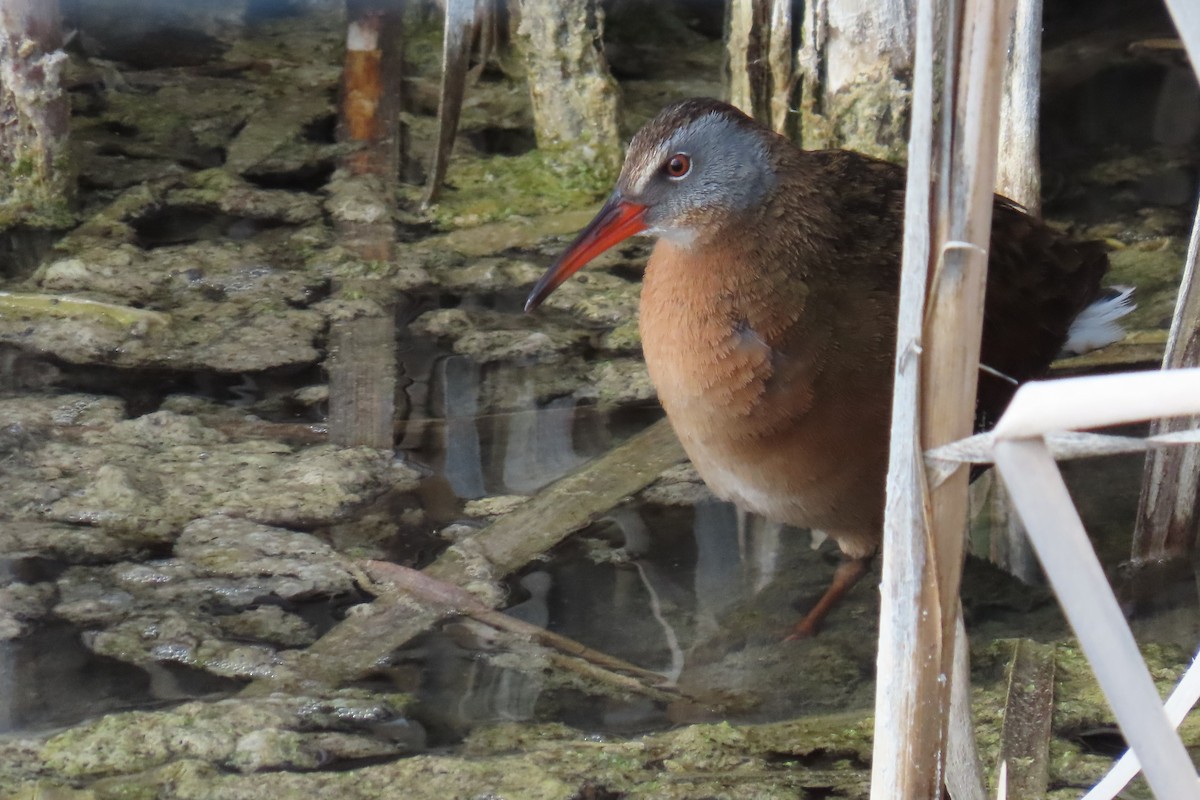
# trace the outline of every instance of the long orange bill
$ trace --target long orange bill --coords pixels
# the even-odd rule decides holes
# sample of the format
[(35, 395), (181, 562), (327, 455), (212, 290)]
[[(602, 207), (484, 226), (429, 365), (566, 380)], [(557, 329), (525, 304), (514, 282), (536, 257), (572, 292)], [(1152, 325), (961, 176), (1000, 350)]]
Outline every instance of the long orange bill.
[(627, 201), (614, 194), (585, 228), (535, 285), (525, 304), (525, 312), (532, 312), (560, 285), (579, 269), (600, 254), (629, 237), (646, 229), (644, 218), (646, 206)]

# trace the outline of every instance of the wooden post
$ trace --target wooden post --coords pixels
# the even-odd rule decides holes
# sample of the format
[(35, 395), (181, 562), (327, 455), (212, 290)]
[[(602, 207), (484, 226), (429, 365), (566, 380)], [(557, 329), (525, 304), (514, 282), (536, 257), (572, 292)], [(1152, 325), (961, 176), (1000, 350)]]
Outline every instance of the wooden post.
[[(400, 77), (394, 44), (398, 41), (398, 15), (388, 9), (386, 1), (354, 0), (348, 3), (348, 27), (341, 116), (341, 139), (360, 145), (343, 160), (343, 167), (353, 179), (358, 179), (382, 212), (371, 219), (334, 218), (335, 225), (345, 244), (365, 262), (387, 265), (394, 259), (394, 230), (391, 218), (398, 170), (397, 131)], [(331, 323), (328, 368), (330, 379), (329, 422), (331, 440), (341, 445), (392, 448), (395, 406), (395, 331), (391, 297), (382, 291), (378, 280), (367, 277), (335, 281), (333, 292), (375, 300), (375, 310)]]
[(0, 4), (0, 120), (0, 225), (19, 224), (41, 227), (66, 227), (73, 222), (70, 210), (76, 179), (70, 165), (68, 142), (70, 105), (60, 85), (60, 72), (67, 59), (62, 49), (58, 0), (3, 0)]
[(770, 106), (772, 74), (770, 59), (771, 21), (771, 0), (730, 0), (726, 41), (729, 70), (729, 102), (764, 125), (771, 126), (771, 113)]
[[(968, 470), (962, 467), (939, 486), (926, 483), (923, 450), (971, 435), (973, 422), (995, 166), (1002, 69), (1012, 4), (965, 0), (961, 10), (954, 3), (923, 0), (918, 4), (913, 126), (910, 144), (895, 390), (884, 537), (881, 624), (877, 676), (875, 744), (872, 784), (872, 800), (936, 800), (942, 793), (964, 539)], [(945, 24), (943, 115), (940, 139), (934, 142), (934, 69), (938, 23)], [(937, 161), (941, 166), (937, 195), (930, 198), (931, 165)]]
[(793, 109), (794, 93), (797, 79), (793, 43), (793, 9), (791, 0), (734, 0), (730, 3), (726, 43), (729, 72), (729, 94), (731, 103), (756, 120), (778, 132), (789, 136), (795, 133), (796, 114)]
[(912, 33), (916, 0), (868, 4), (854, 0), (804, 3), (800, 46), (797, 54), (800, 143), (809, 150), (838, 146), (893, 160), (902, 160), (908, 135), (914, 63)]
[(598, 0), (521, 0), (518, 41), (527, 69), (538, 149), (553, 158), (560, 156), (571, 165), (584, 164), (600, 182), (611, 182), (620, 170), (622, 150), (618, 126), (619, 91), (599, 45), (602, 39), (603, 13)]

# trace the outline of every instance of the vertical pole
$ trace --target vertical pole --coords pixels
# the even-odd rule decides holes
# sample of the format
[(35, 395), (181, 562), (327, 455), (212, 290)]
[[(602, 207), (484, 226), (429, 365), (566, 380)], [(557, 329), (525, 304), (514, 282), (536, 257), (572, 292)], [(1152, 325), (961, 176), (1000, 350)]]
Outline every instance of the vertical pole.
[[(387, 266), (394, 259), (394, 231), (391, 219), (398, 168), (397, 132), (400, 78), (395, 56), (398, 18), (385, 0), (354, 0), (348, 3), (347, 47), (344, 70), (340, 127), (341, 139), (359, 146), (344, 159), (343, 167), (369, 191), (380, 208), (386, 210), (374, 219), (334, 219), (339, 236), (364, 262)], [(392, 448), (395, 407), (395, 327), (391, 296), (382, 291), (379, 280), (367, 277), (335, 281), (334, 293), (374, 299), (373, 310), (331, 324), (328, 369), (330, 378), (329, 423), (331, 440), (341, 445)]]
[(0, 210), (11, 209), (6, 215), (24, 224), (41, 227), (65, 227), (71, 224), (70, 204), (74, 197), (75, 176), (70, 166), (68, 140), (70, 107), (68, 97), (61, 87), (60, 74), (67, 57), (62, 51), (61, 25), (58, 0), (3, 0), (0, 4), (0, 121)]

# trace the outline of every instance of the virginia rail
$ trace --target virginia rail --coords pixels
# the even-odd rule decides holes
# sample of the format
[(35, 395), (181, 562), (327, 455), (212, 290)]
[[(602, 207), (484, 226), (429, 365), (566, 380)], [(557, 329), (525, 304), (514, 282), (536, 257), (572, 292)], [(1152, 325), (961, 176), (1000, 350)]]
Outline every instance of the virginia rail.
[[(905, 168), (849, 151), (803, 151), (725, 103), (695, 98), (668, 106), (634, 136), (614, 192), (597, 215), (534, 287), (525, 306), (529, 312), (589, 259), (642, 231), (658, 238), (645, 270), (639, 325), (648, 369), (666, 413), (697, 470), (715, 494), (774, 521), (825, 531), (845, 554), (830, 588), (793, 631), (796, 636), (812, 635), (829, 609), (864, 575), (881, 540), (896, 326), (905, 180)], [(1098, 244), (1072, 242), (998, 195), (994, 203), (981, 362), (1017, 383), (1042, 374), (1067, 340), (1071, 323), (1098, 295), (1108, 259)], [(985, 428), (999, 416), (1015, 391), (1013, 382), (981, 371), (975, 427)]]

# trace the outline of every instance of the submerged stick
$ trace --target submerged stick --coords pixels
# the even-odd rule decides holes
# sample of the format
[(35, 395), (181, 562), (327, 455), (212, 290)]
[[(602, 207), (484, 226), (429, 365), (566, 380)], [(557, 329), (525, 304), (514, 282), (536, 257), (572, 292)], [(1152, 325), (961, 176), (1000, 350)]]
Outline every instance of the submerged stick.
[[(459, 586), (497, 606), (503, 597), (497, 581), (546, 551), (630, 495), (650, 484), (665, 470), (686, 458), (667, 421), (663, 419), (570, 475), (549, 486), (531, 500), (462, 543), (454, 545), (425, 570), (428, 575)], [(384, 662), (393, 651), (438, 622), (443, 617), (443, 608), (431, 608), (404, 595), (383, 596), (335, 626), (301, 656), (295, 672), (251, 685), (249, 692), (277, 690), (280, 683), (315, 682), (334, 685), (365, 675)]]
[(491, 608), (465, 589), (431, 577), (420, 571), (387, 562), (369, 561), (364, 564), (367, 574), (375, 581), (375, 586), (385, 585), (394, 592), (403, 592), (429, 606), (442, 609), (443, 613), (469, 617), (498, 630), (526, 638), (553, 650), (565, 658), (551, 658), (555, 663), (565, 669), (614, 687), (663, 700), (676, 700), (679, 693), (662, 685), (666, 679), (659, 673), (644, 669), (603, 652), (594, 650), (574, 640)]

